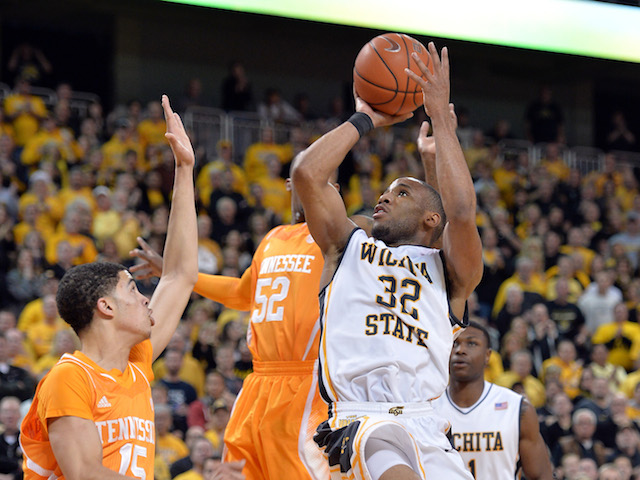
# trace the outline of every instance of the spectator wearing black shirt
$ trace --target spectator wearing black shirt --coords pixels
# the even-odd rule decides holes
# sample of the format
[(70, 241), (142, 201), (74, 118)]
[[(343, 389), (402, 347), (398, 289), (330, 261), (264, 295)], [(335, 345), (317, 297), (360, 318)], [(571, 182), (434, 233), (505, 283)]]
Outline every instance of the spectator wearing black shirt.
[(0, 402), (0, 429), (2, 432), (0, 435), (0, 478), (10, 480), (19, 480), (23, 478), (22, 471), (22, 454), (19, 443), (20, 400), (12, 396), (6, 396)]
[(16, 396), (21, 402), (31, 398), (35, 391), (36, 382), (29, 372), (21, 368), (10, 364), (11, 360), (9, 356), (8, 343), (4, 333), (0, 333), (0, 399), (9, 396)]
[(550, 318), (553, 320), (557, 327), (559, 339), (571, 339), (579, 345), (584, 345), (586, 338), (583, 332), (585, 321), (582, 311), (578, 308), (576, 304), (569, 301), (569, 280), (565, 278), (561, 277), (557, 279), (555, 286), (556, 297), (554, 300), (547, 302), (547, 306)]
[(546, 85), (541, 88), (539, 97), (530, 103), (525, 114), (525, 120), (527, 133), (527, 137), (532, 143), (549, 142), (565, 143), (564, 128), (564, 117), (562, 109), (553, 99), (553, 94), (552, 89)]
[(224, 79), (222, 85), (222, 108), (226, 111), (247, 111), (252, 108), (253, 96), (251, 83), (247, 77), (244, 65), (238, 61), (233, 61), (229, 66), (229, 70), (228, 74)]

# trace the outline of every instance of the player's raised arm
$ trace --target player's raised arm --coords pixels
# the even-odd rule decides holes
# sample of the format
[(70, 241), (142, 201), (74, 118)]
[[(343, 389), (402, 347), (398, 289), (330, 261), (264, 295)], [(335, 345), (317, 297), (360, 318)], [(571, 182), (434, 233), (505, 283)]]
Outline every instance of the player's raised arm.
[(443, 248), (451, 284), (451, 304), (454, 314), (460, 319), (464, 312), (464, 303), (481, 279), (483, 266), (482, 259), (482, 248), (475, 221), (476, 209), (476, 197), (471, 176), (456, 134), (456, 123), (450, 112), (450, 87), (448, 50), (444, 46), (441, 58), (432, 41), (428, 46), (434, 67), (433, 74), (425, 65), (416, 54), (414, 58), (427, 81), (413, 72), (412, 78), (421, 85), (423, 89), (425, 110), (431, 119), (436, 149), (436, 172), (438, 185), (447, 221), (443, 234)]
[(197, 280), (198, 269), (197, 260), (197, 225), (195, 205), (193, 172), (195, 163), (195, 157), (192, 146), (179, 115), (173, 112), (167, 97), (163, 95), (162, 104), (164, 109), (167, 126), (166, 136), (169, 142), (175, 158), (175, 174), (172, 199), (165, 246), (163, 268), (159, 283), (151, 299), (149, 306), (153, 312), (155, 323), (151, 335), (154, 360), (163, 351), (174, 332), (181, 317), (191, 292)]
[(396, 116), (392, 116), (375, 111), (354, 92), (356, 103), (356, 113), (347, 121), (324, 135), (300, 154), (296, 160), (292, 173), (292, 179), (304, 207), (305, 215), (310, 231), (325, 257), (341, 250), (347, 242), (350, 233), (355, 225), (348, 217), (341, 197), (330, 181), (331, 174), (338, 168), (347, 154), (363, 135), (375, 128), (400, 122), (412, 117), (412, 113)]

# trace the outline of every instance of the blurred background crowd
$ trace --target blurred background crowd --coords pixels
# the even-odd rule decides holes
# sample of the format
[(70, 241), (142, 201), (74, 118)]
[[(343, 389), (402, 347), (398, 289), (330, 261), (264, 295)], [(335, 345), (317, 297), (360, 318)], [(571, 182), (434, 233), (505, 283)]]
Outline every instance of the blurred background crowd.
[[(538, 92), (523, 92), (521, 117), (504, 117), (488, 128), (473, 124), (474, 111), (457, 104), (458, 133), (478, 194), (477, 224), (483, 241), (484, 277), (469, 303), (471, 318), (489, 327), (493, 351), (485, 378), (524, 394), (537, 409), (541, 428), (559, 479), (640, 478), (640, 131), (629, 125), (624, 109), (614, 109), (599, 149), (567, 142), (567, 118), (562, 100), (554, 98), (554, 84), (544, 84)], [(74, 333), (58, 315), (54, 298), (59, 280), (72, 265), (99, 260), (133, 265), (130, 254), (140, 236), (160, 253), (165, 238), (174, 160), (164, 136), (165, 124), (159, 100), (131, 100), (108, 109), (97, 92), (75, 91), (73, 77), (53, 81), (55, 66), (37, 45), (26, 41), (8, 55), (6, 70), (12, 75), (0, 81), (0, 411), (0, 480), (21, 478), (18, 427), (38, 381), (62, 355), (79, 347)], [(349, 118), (352, 108), (338, 91), (320, 110), (305, 95), (281, 90), (278, 85), (256, 92), (248, 68), (242, 61), (233, 61), (219, 84), (219, 103), (213, 103), (200, 78), (189, 79), (182, 96), (170, 98), (188, 127), (197, 155), (196, 200), (198, 208), (199, 268), (204, 273), (240, 276), (250, 264), (254, 249), (271, 227), (291, 221), (290, 196), (284, 185), (292, 158), (327, 130)], [(224, 431), (233, 402), (253, 364), (245, 338), (250, 313), (227, 309), (194, 293), (178, 330), (163, 356), (154, 364), (157, 443), (157, 480), (168, 479), (190, 471), (201, 475), (205, 458), (221, 453)], [(414, 143), (425, 112), (418, 110), (414, 118), (402, 125), (373, 132), (358, 143), (339, 171), (340, 188), (349, 214), (371, 214), (379, 196), (393, 178), (404, 175), (425, 177)], [(154, 281), (139, 281), (141, 292), (151, 294)]]

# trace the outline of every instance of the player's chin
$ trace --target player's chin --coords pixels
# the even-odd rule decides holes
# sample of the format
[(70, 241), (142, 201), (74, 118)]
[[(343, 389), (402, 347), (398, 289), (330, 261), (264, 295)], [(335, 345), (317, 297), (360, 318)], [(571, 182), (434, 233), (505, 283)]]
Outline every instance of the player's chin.
[(372, 224), (371, 235), (375, 238), (382, 240), (386, 239), (390, 232), (390, 230), (383, 218), (378, 217), (377, 219), (374, 215)]

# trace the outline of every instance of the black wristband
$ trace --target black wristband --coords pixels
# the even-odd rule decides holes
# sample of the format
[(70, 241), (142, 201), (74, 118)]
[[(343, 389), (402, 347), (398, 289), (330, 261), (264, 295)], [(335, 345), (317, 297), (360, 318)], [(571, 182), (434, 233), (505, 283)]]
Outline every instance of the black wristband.
[(355, 112), (348, 120), (348, 122), (355, 126), (359, 134), (360, 138), (364, 135), (373, 130), (374, 126), (372, 119), (366, 114), (362, 112)]

